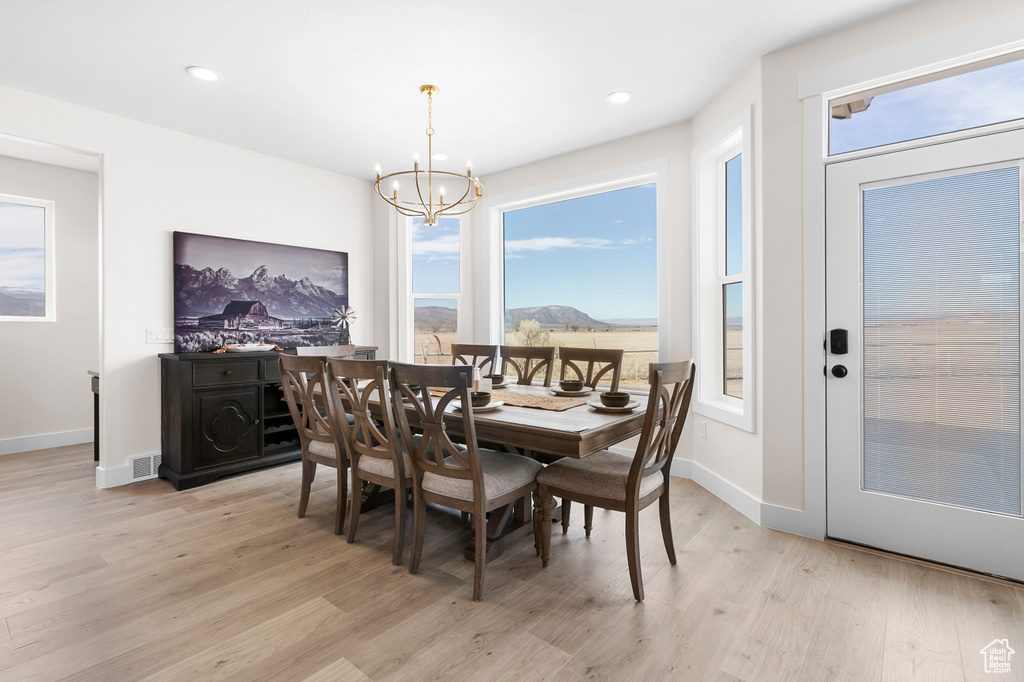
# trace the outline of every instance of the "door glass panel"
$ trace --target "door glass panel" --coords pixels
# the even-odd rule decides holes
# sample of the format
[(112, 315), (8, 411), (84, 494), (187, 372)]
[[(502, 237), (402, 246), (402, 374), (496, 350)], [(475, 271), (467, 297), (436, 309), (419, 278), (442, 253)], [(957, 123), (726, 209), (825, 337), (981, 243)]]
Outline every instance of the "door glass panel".
[(1021, 515), (1020, 362), (1019, 296), (1020, 288), (1020, 168), (1008, 167), (863, 190), (864, 440), (863, 489), (1014, 516)]

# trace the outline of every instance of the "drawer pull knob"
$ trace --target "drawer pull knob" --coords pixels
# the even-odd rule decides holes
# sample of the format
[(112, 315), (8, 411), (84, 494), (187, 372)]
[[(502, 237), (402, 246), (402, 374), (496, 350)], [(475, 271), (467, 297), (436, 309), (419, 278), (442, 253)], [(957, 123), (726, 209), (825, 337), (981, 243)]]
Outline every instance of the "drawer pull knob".
[(232, 371), (230, 370), (225, 370), (224, 373), (225, 376), (228, 376), (232, 374)]

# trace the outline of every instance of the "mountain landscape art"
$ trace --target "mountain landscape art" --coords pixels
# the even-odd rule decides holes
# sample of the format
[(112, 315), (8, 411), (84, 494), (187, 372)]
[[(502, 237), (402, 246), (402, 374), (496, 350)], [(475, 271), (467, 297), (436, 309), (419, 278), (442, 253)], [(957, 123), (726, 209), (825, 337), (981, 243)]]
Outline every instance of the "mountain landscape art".
[(275, 343), (282, 347), (329, 345), (337, 342), (339, 335), (331, 320), (333, 310), (348, 304), (348, 253), (178, 232), (174, 232), (175, 352), (211, 351), (229, 343)]

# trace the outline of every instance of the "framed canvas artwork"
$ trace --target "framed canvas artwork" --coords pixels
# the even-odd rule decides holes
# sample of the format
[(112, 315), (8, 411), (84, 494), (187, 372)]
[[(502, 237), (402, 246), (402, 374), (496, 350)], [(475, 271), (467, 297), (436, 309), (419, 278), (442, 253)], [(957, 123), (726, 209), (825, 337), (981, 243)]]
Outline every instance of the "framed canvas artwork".
[(334, 311), (348, 305), (348, 253), (178, 232), (174, 232), (174, 280), (175, 352), (212, 351), (226, 344), (275, 343), (283, 348), (336, 344), (339, 338), (339, 329), (333, 325)]

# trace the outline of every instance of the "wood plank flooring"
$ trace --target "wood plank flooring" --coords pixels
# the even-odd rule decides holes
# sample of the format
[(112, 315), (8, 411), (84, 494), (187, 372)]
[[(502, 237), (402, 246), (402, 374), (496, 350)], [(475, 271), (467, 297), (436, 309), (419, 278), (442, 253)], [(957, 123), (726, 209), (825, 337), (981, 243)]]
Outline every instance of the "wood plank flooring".
[(471, 602), (473, 566), (461, 556), (468, 534), (457, 514), (431, 507), (420, 574), (390, 564), (392, 511), (386, 507), (364, 515), (354, 545), (331, 532), (335, 472), (323, 469), (316, 480), (307, 518), (296, 518), (300, 471), (297, 463), (228, 478), (191, 491), (177, 492), (165, 481), (153, 480), (108, 490), (95, 489), (91, 444), (0, 456), (0, 680), (276, 680), (722, 680), (987, 680), (980, 648), (1003, 637), (1018, 651), (1006, 680), (1024, 680), (1024, 587), (836, 543), (823, 543), (760, 528), (690, 480), (673, 479), (672, 506), (678, 566), (667, 564), (655, 507), (641, 514), (641, 548), (647, 601), (637, 605), (630, 594), (621, 515), (596, 510), (592, 539), (582, 535), (582, 509), (566, 537), (554, 529), (550, 567), (543, 569), (528, 535), (488, 566), (484, 602)]

